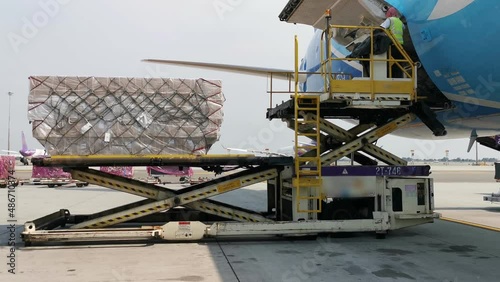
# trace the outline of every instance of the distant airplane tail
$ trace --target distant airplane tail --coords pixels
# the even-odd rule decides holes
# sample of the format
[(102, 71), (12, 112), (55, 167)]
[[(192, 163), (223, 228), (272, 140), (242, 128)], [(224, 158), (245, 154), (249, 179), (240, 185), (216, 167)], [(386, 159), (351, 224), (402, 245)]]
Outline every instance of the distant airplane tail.
[(27, 145), (25, 136), (23, 130), (22, 132), (22, 151), (26, 151), (28, 150), (28, 146)]
[(467, 152), (469, 152), (472, 147), (476, 141), (479, 144), (497, 151), (500, 151), (500, 135), (488, 136), (478, 136), (475, 129), (471, 132), (470, 141)]

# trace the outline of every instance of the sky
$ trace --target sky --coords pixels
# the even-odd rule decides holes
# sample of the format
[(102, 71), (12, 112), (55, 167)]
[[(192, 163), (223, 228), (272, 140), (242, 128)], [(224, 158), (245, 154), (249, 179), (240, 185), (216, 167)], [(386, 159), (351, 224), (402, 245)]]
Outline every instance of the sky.
[[(146, 58), (196, 61), (287, 69), (293, 70), (294, 36), (298, 35), (300, 55), (304, 53), (313, 33), (312, 27), (281, 22), (277, 16), (289, 0), (185, 0), (181, 1), (145, 0), (26, 0), (5, 2), (0, 12), (0, 102), (0, 149), (8, 149), (8, 121), (10, 104), (10, 150), (21, 149), (21, 130), (26, 133), (29, 148), (41, 148), (41, 144), (33, 138), (27, 116), (29, 87), (28, 77), (34, 75), (136, 77), (202, 78), (222, 80), (223, 91), (226, 99), (220, 140), (212, 147), (210, 153), (226, 153), (222, 146), (252, 149), (268, 149), (275, 151), (293, 145), (294, 133), (280, 120), (269, 121), (264, 117), (269, 106), (268, 83), (266, 78), (174, 66), (159, 65), (141, 62)], [(475, 158), (474, 150), (467, 154), (468, 139), (448, 140), (415, 140), (394, 136), (386, 136), (378, 141), (378, 145), (401, 157), (409, 157), (412, 149), (418, 158), (443, 158), (447, 149), (451, 158)], [(479, 157), (498, 157), (498, 152), (479, 146)], [(275, 103), (289, 98), (285, 95), (273, 98)], [(341, 121), (335, 123), (347, 128), (353, 126)], [(9, 104), (8, 92), (14, 93)]]

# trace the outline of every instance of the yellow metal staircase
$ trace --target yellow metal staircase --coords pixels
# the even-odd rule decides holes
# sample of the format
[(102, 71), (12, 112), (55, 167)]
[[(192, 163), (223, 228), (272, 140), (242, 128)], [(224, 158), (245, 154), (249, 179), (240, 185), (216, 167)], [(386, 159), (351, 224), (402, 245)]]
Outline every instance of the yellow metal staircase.
[[(296, 93), (295, 98), (295, 179), (297, 210), (299, 212), (317, 213), (321, 211), (322, 189), (320, 149), (319, 147), (320, 141), (320, 127), (318, 118), (313, 120), (304, 118), (306, 113), (312, 113), (319, 117), (320, 105), (320, 96), (307, 96)], [(299, 136), (305, 136), (314, 141), (312, 145), (303, 145), (299, 140)], [(312, 150), (316, 152), (315, 156), (302, 157), (303, 150), (308, 151)], [(307, 208), (303, 208), (301, 204), (304, 201), (308, 201)], [(314, 201), (317, 201), (317, 205), (314, 205)], [(306, 128), (305, 132), (301, 131)]]
[[(320, 95), (308, 95), (300, 94), (298, 88), (298, 40), (295, 36), (295, 91), (294, 95), (295, 151), (295, 169), (294, 186), (296, 189), (296, 194), (297, 212), (317, 213), (321, 212), (322, 192), (321, 163), (320, 155), (321, 153), (319, 145), (321, 136), (319, 119), (320, 113)], [(299, 136), (306, 136), (314, 142), (313, 144), (303, 145), (299, 140)], [(302, 157), (302, 152), (305, 151), (315, 151), (317, 155), (313, 156)], [(308, 113), (313, 114), (318, 118), (312, 119), (306, 118)], [(303, 208), (302, 201), (307, 201), (307, 208)]]

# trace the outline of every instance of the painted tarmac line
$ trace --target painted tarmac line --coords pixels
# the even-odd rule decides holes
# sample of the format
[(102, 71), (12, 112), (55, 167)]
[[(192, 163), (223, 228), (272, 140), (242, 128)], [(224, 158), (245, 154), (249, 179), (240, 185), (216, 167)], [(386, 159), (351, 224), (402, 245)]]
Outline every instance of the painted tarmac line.
[(500, 228), (498, 228), (490, 226), (480, 224), (456, 219), (444, 217), (440, 217), (439, 219), (447, 221), (461, 224), (471, 226), (488, 230), (493, 231), (500, 232)]

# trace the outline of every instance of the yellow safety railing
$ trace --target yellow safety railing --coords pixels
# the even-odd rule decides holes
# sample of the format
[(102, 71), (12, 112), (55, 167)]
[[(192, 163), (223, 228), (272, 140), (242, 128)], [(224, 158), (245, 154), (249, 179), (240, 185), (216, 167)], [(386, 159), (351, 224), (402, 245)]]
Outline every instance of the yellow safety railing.
[[(294, 95), (295, 91), (295, 78), (296, 74), (295, 71), (285, 72), (274, 71), (268, 73), (268, 87), (267, 92), (269, 95), (269, 108), (274, 108), (274, 101), (276, 96), (284, 94), (288, 94), (289, 98)], [(306, 77), (310, 77), (314, 75), (323, 75), (319, 72), (303, 71), (297, 71), (300, 84), (300, 78), (303, 78), (305, 80)], [(301, 90), (301, 93), (305, 94), (314, 95), (319, 95), (325, 93), (325, 91), (313, 91), (309, 90), (305, 91)], [(283, 102), (283, 99), (278, 100)]]
[[(411, 100), (416, 101), (417, 97), (416, 92), (416, 65), (390, 31), (381, 27), (365, 26), (330, 25), (322, 34), (320, 46), (321, 72), (324, 79), (324, 89), (330, 93), (370, 93), (373, 101), (378, 93), (387, 95), (398, 94), (409, 94)], [(325, 50), (325, 39), (330, 40), (333, 36), (333, 30), (344, 28), (350, 30), (367, 30), (370, 38), (370, 53), (368, 58), (339, 58), (333, 55), (330, 50)], [(332, 72), (332, 64), (335, 61), (353, 61), (368, 62), (370, 66), (368, 79), (353, 81), (353, 74), (339, 73)], [(383, 33), (391, 40), (387, 58), (374, 58), (374, 35), (376, 31)], [(374, 79), (374, 66), (376, 62), (383, 62), (388, 66), (387, 79)], [(400, 70), (405, 79), (394, 79), (392, 71), (393, 67)], [(401, 58), (394, 58), (394, 49), (401, 54)], [(330, 49), (329, 44), (326, 49)]]

